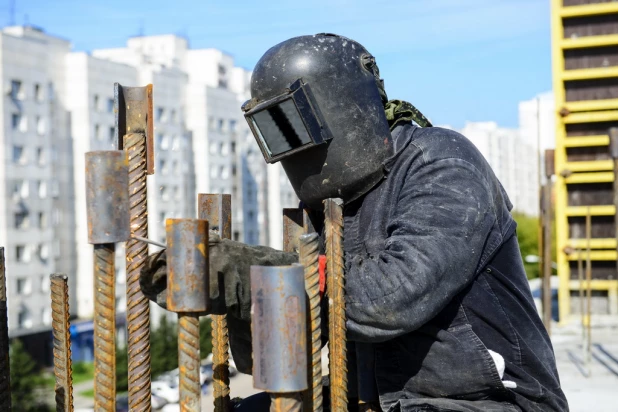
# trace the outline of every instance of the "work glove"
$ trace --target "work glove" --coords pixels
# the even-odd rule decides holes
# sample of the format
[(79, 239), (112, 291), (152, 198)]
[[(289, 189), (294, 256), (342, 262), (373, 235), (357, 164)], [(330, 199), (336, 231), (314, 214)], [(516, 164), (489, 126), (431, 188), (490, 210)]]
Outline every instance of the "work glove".
[[(268, 266), (283, 266), (298, 263), (298, 255), (294, 253), (289, 253), (262, 246), (252, 246), (239, 242), (221, 238), (215, 231), (209, 231), (209, 255), (211, 314), (227, 314), (231, 349), (238, 371), (245, 373), (251, 373), (251, 315), (250, 265)], [(148, 257), (142, 269), (139, 280), (142, 292), (149, 299), (166, 309), (167, 280), (166, 253), (164, 249)]]

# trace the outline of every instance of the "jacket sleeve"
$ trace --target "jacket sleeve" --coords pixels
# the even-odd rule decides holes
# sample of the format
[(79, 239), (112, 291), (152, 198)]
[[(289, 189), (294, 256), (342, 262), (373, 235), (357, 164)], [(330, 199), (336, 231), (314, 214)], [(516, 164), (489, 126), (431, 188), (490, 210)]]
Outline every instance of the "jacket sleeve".
[(377, 342), (388, 340), (415, 330), (436, 316), (454, 296), (473, 280), (491, 229), (496, 221), (490, 189), (486, 179), (474, 165), (462, 159), (450, 158), (434, 161), (408, 173), (398, 198), (396, 212), (387, 224), (387, 237), (380, 252), (371, 256), (351, 255), (346, 276), (348, 329), (349, 338), (356, 341)]

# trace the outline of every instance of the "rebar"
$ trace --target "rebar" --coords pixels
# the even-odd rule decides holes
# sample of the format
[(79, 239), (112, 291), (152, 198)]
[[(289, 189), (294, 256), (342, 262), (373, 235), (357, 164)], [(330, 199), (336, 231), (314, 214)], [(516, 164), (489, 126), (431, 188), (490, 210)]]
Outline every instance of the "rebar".
[[(221, 315), (211, 314), (211, 321), (212, 350), (213, 358), (213, 386), (214, 408), (214, 412), (228, 412), (230, 407), (229, 364), (229, 334), (226, 315)], [(199, 219), (208, 220), (210, 229), (217, 231), (221, 238), (231, 239), (231, 195), (217, 194), (198, 194)], [(220, 293), (223, 288), (220, 284), (219, 287)]]
[[(129, 407), (131, 411), (151, 411), (150, 317), (149, 302), (140, 289), (139, 280), (140, 273), (148, 254), (148, 245), (133, 238), (126, 243), (126, 274), (128, 350), (128, 393)], [(148, 238), (148, 223), (146, 169), (146, 138), (144, 134), (138, 133), (132, 133), (124, 136), (123, 147), (128, 152), (129, 164), (129, 181), (130, 225), (132, 235), (144, 238)]]
[(182, 412), (197, 412), (201, 411), (200, 400), (201, 387), (199, 378), (200, 376), (199, 335), (199, 318), (197, 314), (183, 313), (178, 313), (178, 320), (179, 378), (180, 408)]
[(343, 245), (343, 215), (341, 201), (334, 199), (324, 200), (325, 212), (325, 223), (327, 266), (327, 285), (329, 300), (329, 359), (331, 406), (331, 411), (347, 411), (347, 390), (346, 333), (345, 290)]
[(297, 412), (306, 411), (303, 406), (303, 404), (298, 393), (271, 393), (271, 397), (270, 412)]
[(586, 305), (587, 318), (586, 329), (587, 333), (586, 346), (586, 363), (589, 377), (591, 372), (590, 366), (591, 360), (591, 298), (592, 292), (591, 288), (592, 284), (591, 251), (591, 212), (590, 207), (587, 208), (586, 223), (587, 257), (586, 268), (587, 294)]
[(552, 243), (551, 234), (551, 193), (552, 189), (551, 176), (548, 176), (544, 188), (544, 203), (543, 218), (544, 222), (543, 227), (543, 267), (542, 290), (542, 298), (543, 320), (548, 334), (551, 335), (552, 303), (551, 277), (552, 267), (552, 258), (551, 247)]
[(300, 238), (300, 263), (304, 266), (305, 282), (305, 286), (308, 298), (308, 319), (307, 324), (309, 329), (307, 335), (309, 341), (307, 346), (310, 350), (308, 373), (309, 388), (306, 392), (303, 401), (303, 410), (307, 412), (313, 411), (318, 412), (323, 410), (322, 378), (321, 355), (321, 327), (318, 260), (319, 258), (319, 238), (317, 233), (302, 235)]
[(115, 244), (95, 244), (94, 250), (95, 296), (94, 337), (95, 377), (94, 383), (95, 407), (95, 412), (107, 412), (116, 410), (116, 392), (115, 329), (115, 298), (114, 289), (115, 281), (114, 258)]
[(52, 310), (53, 348), (54, 364), (55, 386), (55, 399), (57, 412), (73, 412), (72, 366), (71, 361), (70, 337), (69, 326), (69, 308), (68, 279), (66, 275), (58, 274), (50, 275)]
[(11, 411), (12, 407), (11, 402), (10, 373), (9, 342), (8, 333), (7, 299), (4, 248), (0, 246), (0, 410), (5, 411)]
[(577, 265), (578, 271), (579, 296), (580, 310), (581, 317), (582, 337), (582, 348), (585, 348), (586, 331), (585, 326), (585, 315), (584, 288), (584, 284), (583, 280), (584, 278), (583, 255), (583, 249), (580, 248), (577, 250), (578, 254), (578, 261)]

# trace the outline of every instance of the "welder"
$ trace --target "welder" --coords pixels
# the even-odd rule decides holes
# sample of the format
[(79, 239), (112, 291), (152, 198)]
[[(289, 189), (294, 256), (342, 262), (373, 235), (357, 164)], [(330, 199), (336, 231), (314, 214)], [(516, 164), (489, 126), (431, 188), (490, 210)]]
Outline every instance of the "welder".
[[(412, 104), (398, 100), (389, 100), (374, 57), (359, 43), (341, 36), (326, 33), (292, 38), (269, 49), (256, 65), (251, 78), (251, 99), (241, 107), (267, 163), (280, 162), (304, 207), (310, 209), (316, 231), (322, 233), (322, 201), (339, 197), (344, 202), (344, 239), (348, 341), (367, 343), (373, 364), (371, 381), (375, 383), (377, 408), (387, 411), (567, 411), (568, 405), (560, 385), (552, 345), (535, 307), (521, 259), (509, 198), (481, 153), (462, 134), (433, 126)], [(240, 371), (251, 373), (249, 265), (284, 265), (299, 261), (296, 254), (210, 237), (211, 280), (224, 279), (224, 287), (210, 287), (216, 313), (228, 313), (232, 354)], [(151, 256), (141, 278), (142, 289), (152, 300), (165, 303), (165, 253)]]

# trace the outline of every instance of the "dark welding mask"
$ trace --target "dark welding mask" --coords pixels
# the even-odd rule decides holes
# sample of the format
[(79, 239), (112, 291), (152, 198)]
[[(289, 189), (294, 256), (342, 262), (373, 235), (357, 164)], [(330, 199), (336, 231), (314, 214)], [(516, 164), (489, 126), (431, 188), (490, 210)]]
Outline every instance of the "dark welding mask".
[(352, 40), (332, 34), (320, 34), (313, 36), (303, 36), (290, 39), (269, 49), (256, 65), (251, 78), (251, 98), (241, 108), (267, 163), (281, 163), (299, 199), (314, 208), (320, 208), (323, 199), (338, 197), (349, 202), (368, 192), (384, 177), (384, 162), (393, 152), (390, 132), (380, 92), (375, 60), (363, 46)]

